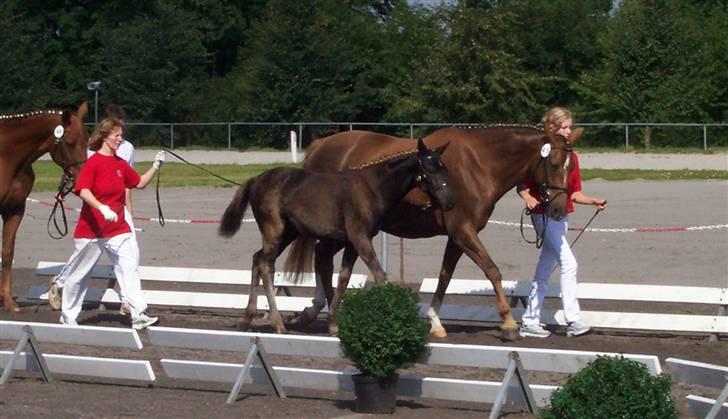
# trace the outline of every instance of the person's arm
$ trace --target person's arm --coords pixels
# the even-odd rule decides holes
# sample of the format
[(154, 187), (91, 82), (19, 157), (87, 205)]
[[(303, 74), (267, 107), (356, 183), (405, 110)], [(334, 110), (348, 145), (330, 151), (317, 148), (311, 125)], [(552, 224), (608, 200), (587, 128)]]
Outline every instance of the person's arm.
[(592, 205), (596, 206), (598, 210), (604, 210), (607, 206), (607, 201), (605, 200), (589, 196), (582, 191), (579, 191), (572, 193), (571, 198), (573, 202), (584, 205)]
[(146, 172), (140, 176), (140, 181), (135, 187), (139, 189), (144, 189), (152, 179), (161, 166), (165, 160), (165, 151), (161, 151), (157, 153), (154, 163), (151, 168)]
[(516, 189), (518, 194), (524, 201), (526, 206), (529, 210), (533, 210), (539, 203), (537, 199), (530, 195), (530, 190), (525, 183), (518, 184)]
[(110, 222), (114, 222), (118, 220), (118, 215), (111, 209), (107, 205), (103, 204), (99, 201), (97, 199), (91, 191), (90, 189), (84, 188), (79, 191), (79, 196), (85, 203), (101, 212), (105, 220)]
[(131, 189), (127, 188), (125, 190), (125, 205), (127, 208), (130, 214), (134, 213), (133, 212), (132, 205), (132, 196)]

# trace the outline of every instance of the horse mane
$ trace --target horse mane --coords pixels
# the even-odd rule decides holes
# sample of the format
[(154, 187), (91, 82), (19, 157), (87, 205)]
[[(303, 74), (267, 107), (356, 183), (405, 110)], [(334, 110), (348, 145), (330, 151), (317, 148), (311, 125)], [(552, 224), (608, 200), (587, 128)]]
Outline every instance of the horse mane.
[(367, 162), (357, 166), (350, 166), (347, 170), (359, 170), (376, 165), (399, 158), (405, 156), (413, 154), (417, 152), (417, 148), (413, 150), (408, 150), (400, 152)]
[(49, 109), (47, 110), (39, 110), (22, 113), (5, 115), (0, 115), (0, 121), (5, 120), (9, 120), (20, 119), (35, 116), (47, 114), (55, 114), (62, 115), (63, 111), (58, 109)]
[(477, 124), (455, 125), (454, 127), (463, 129), (468, 130), (482, 129), (497, 128), (526, 128), (535, 129), (543, 131), (543, 127), (536, 125), (523, 124), (507, 123), (493, 123), (491, 124)]

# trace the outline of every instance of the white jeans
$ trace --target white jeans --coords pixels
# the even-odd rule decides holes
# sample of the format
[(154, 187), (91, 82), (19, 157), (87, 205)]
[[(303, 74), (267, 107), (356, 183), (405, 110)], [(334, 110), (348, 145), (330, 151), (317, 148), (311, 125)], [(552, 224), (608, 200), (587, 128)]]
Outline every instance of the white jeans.
[(132, 320), (136, 319), (147, 307), (142, 295), (140, 278), (138, 270), (139, 262), (139, 249), (133, 233), (125, 233), (106, 239), (101, 238), (89, 239), (74, 239), (75, 249), (65, 268), (65, 282), (62, 295), (62, 312), (66, 319), (76, 319), (81, 311), (84, 298), (89, 286), (92, 270), (102, 253), (106, 251), (112, 263), (121, 294), (130, 307)]
[[(558, 262), (561, 266), (560, 273), (561, 296), (566, 322), (569, 323), (580, 320), (580, 309), (577, 297), (577, 262), (567, 240), (566, 234), (568, 230), (568, 217), (558, 221), (551, 218), (547, 218), (545, 235), (533, 281), (533, 285), (529, 297), (527, 306), (522, 318), (523, 325), (530, 326), (538, 324), (550, 275)], [(541, 214), (533, 214), (532, 219), (535, 228), (541, 234), (544, 230), (544, 219)]]

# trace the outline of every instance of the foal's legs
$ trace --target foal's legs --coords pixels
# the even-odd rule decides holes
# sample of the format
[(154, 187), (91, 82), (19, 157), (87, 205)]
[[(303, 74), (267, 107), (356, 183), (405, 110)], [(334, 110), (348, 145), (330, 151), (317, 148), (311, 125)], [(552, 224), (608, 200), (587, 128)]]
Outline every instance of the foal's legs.
[(334, 240), (326, 239), (321, 239), (315, 246), (314, 259), (316, 282), (315, 296), (310, 307), (306, 307), (299, 315), (298, 323), (303, 326), (309, 325), (318, 315), (327, 304), (331, 305), (333, 297), (332, 279), (333, 273), (333, 265), (334, 255), (343, 247), (342, 243)]
[(251, 324), (257, 313), (257, 288), (259, 283), (260, 273), (260, 268), (262, 253), (262, 249), (254, 253), (252, 260), (251, 275), (251, 282), (249, 287), (248, 300), (244, 315), (240, 322), (240, 329), (244, 331), (249, 329)]
[(372, 244), (371, 238), (366, 236), (356, 236), (350, 233), (350, 244), (355, 250), (358, 255), (365, 263), (373, 275), (376, 283), (382, 283), (387, 282), (387, 277), (377, 257)]
[(338, 281), (336, 290), (334, 294), (333, 299), (329, 307), (328, 317), (329, 327), (329, 331), (332, 335), (338, 333), (338, 327), (335, 319), (337, 309), (343, 295), (347, 288), (353, 269), (353, 268), (358, 256), (352, 245), (347, 245), (344, 252), (341, 269), (339, 273)]

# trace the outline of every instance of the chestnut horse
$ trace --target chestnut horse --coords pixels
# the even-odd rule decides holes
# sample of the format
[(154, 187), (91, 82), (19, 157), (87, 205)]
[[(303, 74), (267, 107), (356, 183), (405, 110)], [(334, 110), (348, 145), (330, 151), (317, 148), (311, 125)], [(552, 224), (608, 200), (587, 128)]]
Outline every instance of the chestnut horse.
[(86, 159), (88, 134), (83, 122), (88, 110), (87, 105), (84, 101), (77, 110), (46, 110), (10, 115), (0, 115), (0, 213), (3, 219), (2, 244), (2, 285), (0, 289), (0, 298), (4, 303), (5, 310), (15, 312), (20, 311), (13, 299), (11, 284), (11, 274), (16, 236), (17, 231), (24, 215), (26, 200), (32, 190), (35, 178), (31, 164), (48, 151), (53, 161), (63, 168), (65, 176), (74, 179), (78, 174), (82, 165)]
[(273, 278), (276, 258), (293, 242), (285, 265), (287, 270), (295, 274), (294, 281), (304, 272), (310, 271), (316, 238), (327, 238), (343, 244), (345, 250), (336, 295), (329, 311), (329, 319), (333, 322), (338, 300), (345, 290), (357, 258), (362, 258), (378, 283), (386, 282), (386, 276), (374, 252), (371, 239), (379, 231), (381, 219), (388, 209), (397, 203), (412, 189), (419, 186), (437, 201), (439, 206), (448, 209), (454, 206), (452, 195), (447, 185), (447, 172), (439, 156), (445, 145), (429, 151), (420, 139), (416, 150), (405, 149), (391, 156), (368, 163), (359, 168), (338, 173), (317, 173), (297, 168), (277, 168), (265, 172), (242, 185), (224, 212), (219, 229), (221, 235), (231, 237), (240, 229), (242, 216), (250, 204), (262, 237), (263, 247), (253, 255), (249, 298), (241, 328), (247, 329), (257, 313), (256, 287), (261, 276), (269, 304), (271, 325), (278, 334), (286, 331), (276, 305)]
[[(481, 128), (441, 128), (423, 139), (429, 147), (435, 147), (449, 141), (450, 145), (441, 158), (448, 168), (450, 187), (458, 205), (451, 211), (443, 212), (439, 206), (431, 204), (427, 196), (415, 190), (406, 195), (402, 201), (391, 209), (382, 220), (382, 231), (404, 238), (421, 238), (439, 235), (449, 235), (439, 275), (439, 283), (427, 313), (431, 324), (430, 335), (443, 338), (446, 334), (438, 315), (449, 282), (456, 265), (463, 253), (470, 257), (492, 283), (497, 299), (498, 310), (502, 321), (501, 330), (504, 339), (516, 339), (518, 327), (513, 318), (501, 284), (501, 273), (477, 235), (486, 225), (498, 200), (528, 175), (533, 175), (540, 186), (542, 197), (549, 202), (547, 213), (558, 220), (566, 215), (566, 180), (570, 169), (570, 143), (564, 138), (533, 127), (498, 126)], [(308, 147), (304, 168), (321, 172), (334, 172), (410, 148), (413, 140), (365, 131), (347, 131), (316, 140)], [(301, 312), (300, 322), (305, 324), (313, 320), (325, 305), (324, 297), (331, 303), (332, 293), (329, 288), (333, 269), (333, 258), (340, 246), (333, 242), (321, 240), (315, 249), (315, 267), (317, 274), (317, 291), (314, 305)], [(581, 130), (575, 130), (572, 141), (576, 141), (581, 134)]]

